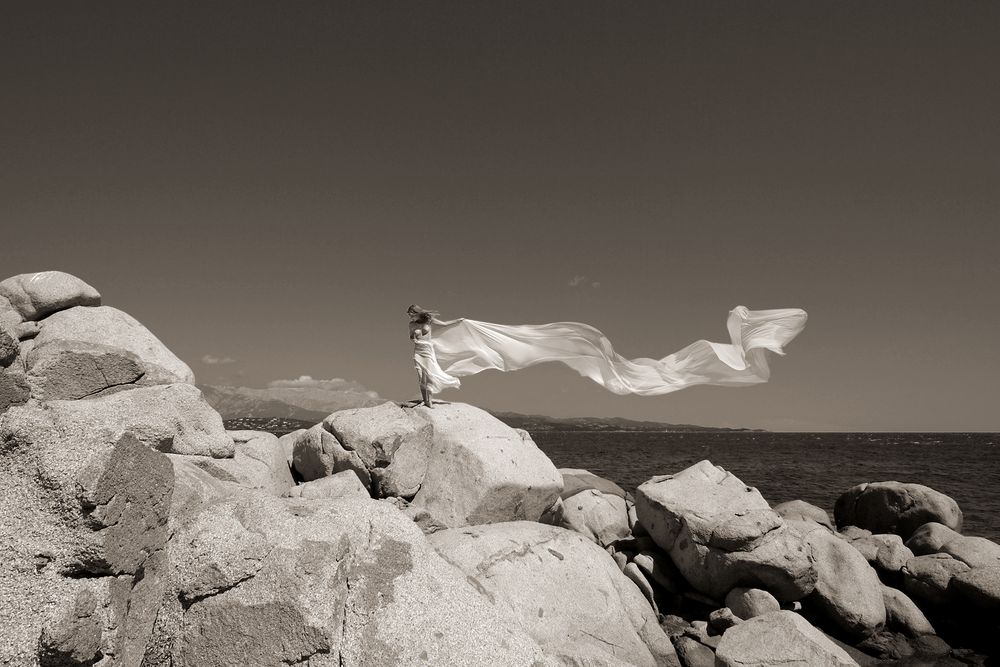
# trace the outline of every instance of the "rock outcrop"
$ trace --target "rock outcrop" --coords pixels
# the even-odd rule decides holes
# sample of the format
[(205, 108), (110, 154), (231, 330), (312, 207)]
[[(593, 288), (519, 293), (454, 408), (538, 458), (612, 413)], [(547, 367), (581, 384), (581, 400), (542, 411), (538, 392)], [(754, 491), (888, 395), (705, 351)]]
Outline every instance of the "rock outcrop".
[(702, 461), (674, 475), (652, 479), (638, 488), (636, 500), (639, 522), (660, 548), (668, 553), (688, 582), (697, 590), (720, 601), (731, 589), (740, 586), (755, 586), (768, 590), (780, 600), (790, 601), (800, 599), (811, 592), (816, 585), (817, 575), (810, 546), (802, 534), (792, 529), (774, 512), (756, 489), (747, 486), (733, 475), (707, 461)]
[(45, 271), (36, 273), (16, 275), (0, 282), (0, 297), (4, 298), (7, 304), (0, 304), (0, 310), (5, 310), (7, 305), (18, 313), (22, 320), (38, 320), (52, 313), (75, 306), (100, 306), (102, 297), (96, 289), (73, 275), (59, 271)]
[(86, 307), (78, 306), (52, 314), (42, 322), (40, 330), (34, 341), (32, 365), (52, 355), (68, 352), (75, 352), (81, 355), (92, 355), (100, 351), (114, 351), (140, 365), (147, 384), (195, 383), (195, 378), (190, 368), (173, 354), (158, 338), (131, 316), (117, 309), (108, 306)]
[(859, 551), (821, 526), (813, 522), (793, 521), (792, 525), (805, 535), (813, 556), (818, 576), (814, 590), (807, 599), (808, 603), (816, 607), (825, 616), (845, 635), (858, 640), (865, 639), (882, 629), (886, 620), (886, 612), (878, 575)]
[(322, 424), (318, 424), (308, 429), (299, 431), (286, 436), (292, 452), (292, 468), (306, 481), (317, 480), (327, 476), (347, 470), (353, 471), (367, 488), (371, 486), (371, 476), (360, 457), (356, 452), (345, 449), (335, 436), (324, 428)]
[(334, 436), (342, 448), (355, 454), (371, 477), (374, 493), (380, 497), (393, 496), (411, 498), (418, 492), (426, 473), (434, 432), (432, 425), (414, 410), (405, 410), (393, 403), (387, 402), (375, 407), (351, 409), (335, 412), (323, 421), (323, 428)]
[(607, 552), (575, 532), (532, 522), (521, 521), (443, 530), (430, 536), (431, 543), (443, 557), (466, 574), (497, 607), (510, 613), (558, 664), (577, 664), (679, 665), (672, 645), (660, 627), (649, 604), (634, 584), (623, 575)]
[(229, 498), (205, 505), (179, 528), (169, 548), (170, 583), (158, 615), (145, 664), (209, 667), (243, 664), (283, 666), (288, 664), (349, 665), (438, 664), (470, 665), (488, 664), (535, 665), (543, 658), (538, 645), (469, 584), (462, 575), (438, 556), (415, 525), (387, 504), (369, 500), (323, 500), (283, 499), (242, 491)]
[(780, 604), (771, 594), (763, 590), (751, 588), (733, 588), (725, 599), (726, 606), (738, 617), (745, 620), (780, 610)]
[(631, 534), (628, 518), (628, 510), (624, 492), (614, 483), (603, 479), (585, 470), (575, 469), (560, 469), (564, 487), (561, 497), (562, 502), (561, 526), (578, 532), (601, 545), (606, 547), (614, 542)]
[(878, 533), (896, 533), (906, 540), (921, 526), (929, 522), (936, 522), (960, 532), (962, 527), (962, 513), (957, 503), (946, 495), (921, 484), (906, 484), (894, 481), (859, 484), (853, 487), (840, 496), (836, 502), (834, 514), (838, 527), (856, 526)]
[(771, 667), (778, 665), (785, 667), (858, 667), (856, 661), (798, 614), (790, 611), (777, 611), (757, 617), (735, 626), (724, 634), (716, 652), (716, 665), (723, 667)]
[(434, 437), (425, 476), (413, 501), (414, 506), (423, 507), (449, 527), (521, 520), (537, 521), (556, 501), (562, 490), (562, 478), (548, 457), (529, 439), (524, 439), (515, 431), (484, 411), (466, 404), (450, 403), (433, 408), (419, 407), (411, 409), (432, 425)]

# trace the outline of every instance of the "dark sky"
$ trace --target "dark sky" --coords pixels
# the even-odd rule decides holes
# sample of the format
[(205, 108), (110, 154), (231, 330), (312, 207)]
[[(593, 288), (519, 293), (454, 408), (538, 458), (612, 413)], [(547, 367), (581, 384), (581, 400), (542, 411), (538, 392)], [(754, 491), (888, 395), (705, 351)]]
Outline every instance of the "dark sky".
[(803, 307), (811, 313), (807, 329), (774, 364), (771, 384), (743, 389), (701, 387), (657, 398), (618, 397), (555, 365), (465, 378), (463, 390), (441, 396), (490, 408), (559, 415), (605, 415), (775, 429), (1000, 430), (1000, 261), (1000, 2), (564, 2), (461, 2), (6, 3), (0, 16), (0, 216), (0, 267), (5, 275), (56, 268), (78, 274), (153, 330), (207, 382), (255, 385), (301, 375), (352, 378), (390, 398), (417, 395), (404, 311), (412, 301), (457, 316), (511, 324), (574, 320), (598, 326), (625, 356), (662, 357), (699, 338), (726, 342), (725, 318), (730, 308)]

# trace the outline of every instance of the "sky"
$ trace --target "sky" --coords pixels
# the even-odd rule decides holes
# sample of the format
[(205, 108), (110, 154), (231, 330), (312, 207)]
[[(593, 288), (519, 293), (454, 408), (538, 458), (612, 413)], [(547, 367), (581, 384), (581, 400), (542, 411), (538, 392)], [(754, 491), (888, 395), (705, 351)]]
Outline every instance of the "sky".
[(512, 373), (482, 372), (440, 398), (524, 413), (605, 416), (779, 430), (1000, 430), (1000, 261), (1000, 76), (1000, 3), (978, 2), (309, 2), (192, 2), (10, 3), (0, 19), (0, 274), (64, 269), (96, 286), (107, 303), (134, 315), (193, 367), (201, 383), (258, 386), (289, 377), (348, 378), (392, 399), (418, 396), (405, 310), (412, 302), (456, 316), (509, 324), (580, 321), (600, 328), (625, 357), (663, 357), (697, 339), (728, 342), (724, 322), (731, 307), (807, 309), (809, 326), (773, 364), (770, 383), (747, 388), (697, 387), (659, 397), (617, 397), (562, 366), (544, 365)]

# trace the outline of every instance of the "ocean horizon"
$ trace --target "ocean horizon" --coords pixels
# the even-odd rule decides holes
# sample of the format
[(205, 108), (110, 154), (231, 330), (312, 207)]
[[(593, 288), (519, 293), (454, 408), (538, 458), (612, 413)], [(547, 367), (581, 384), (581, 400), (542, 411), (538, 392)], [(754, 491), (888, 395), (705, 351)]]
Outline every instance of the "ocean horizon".
[(758, 488), (771, 505), (799, 498), (827, 510), (832, 517), (835, 500), (849, 488), (860, 483), (892, 480), (926, 485), (955, 499), (964, 513), (963, 533), (1000, 541), (1000, 433), (961, 432), (781, 432), (759, 431), (639, 431), (534, 431), (530, 435), (559, 468), (583, 468), (614, 481), (630, 492), (654, 475), (673, 474), (705, 458), (731, 472), (748, 485)]

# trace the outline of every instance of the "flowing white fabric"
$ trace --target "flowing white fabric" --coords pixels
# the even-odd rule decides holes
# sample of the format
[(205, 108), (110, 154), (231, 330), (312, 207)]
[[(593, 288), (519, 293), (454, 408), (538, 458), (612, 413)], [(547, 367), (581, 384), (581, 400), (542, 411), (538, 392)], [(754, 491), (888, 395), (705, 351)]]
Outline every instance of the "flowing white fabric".
[(489, 369), (511, 371), (550, 361), (560, 361), (616, 394), (660, 395), (697, 385), (741, 386), (766, 382), (770, 375), (766, 350), (783, 356), (783, 347), (803, 330), (808, 315), (801, 309), (750, 310), (739, 305), (730, 312), (727, 322), (731, 343), (727, 344), (698, 340), (679, 351), (659, 360), (648, 358), (626, 359), (615, 352), (609, 340), (596, 328), (583, 323), (565, 322), (537, 325), (501, 325), (462, 318), (448, 321), (434, 320), (435, 327), (432, 334), (433, 366), (448, 378), (437, 377), (438, 386), (459, 387), (458, 377), (470, 375)]

